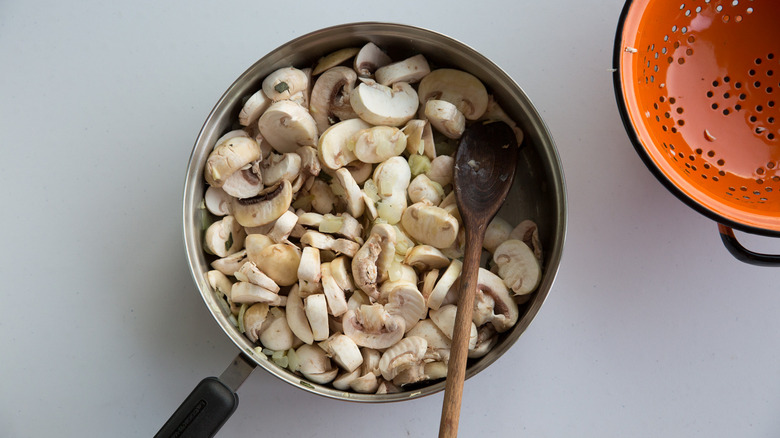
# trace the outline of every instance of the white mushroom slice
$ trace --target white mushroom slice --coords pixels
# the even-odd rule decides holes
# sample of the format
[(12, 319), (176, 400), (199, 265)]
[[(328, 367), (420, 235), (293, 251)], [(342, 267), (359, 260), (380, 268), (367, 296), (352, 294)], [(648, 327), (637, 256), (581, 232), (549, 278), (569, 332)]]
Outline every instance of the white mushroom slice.
[(357, 309), (362, 305), (366, 305), (371, 304), (371, 301), (367, 295), (359, 289), (355, 289), (348, 300), (348, 308), (353, 310)]
[(401, 157), (395, 156), (380, 163), (375, 169), (373, 175), (373, 180), (377, 190), (377, 194), (381, 197), (386, 197), (391, 196), (397, 191), (401, 191), (406, 192), (411, 180), (411, 170), (407, 161)]
[(283, 153), (294, 152), (301, 146), (316, 146), (318, 140), (316, 123), (306, 108), (295, 102), (287, 100), (283, 100), (273, 103), (258, 120), (258, 127), (265, 140), (278, 152)]
[(372, 373), (369, 373), (358, 378), (354, 380), (350, 384), (350, 388), (354, 391), (358, 393), (364, 393), (368, 394), (375, 393), (379, 385), (379, 381), (376, 375)]
[(319, 224), (318, 227), (319, 232), (331, 234), (335, 233), (358, 243), (363, 243), (362, 236), (363, 226), (353, 217), (348, 213), (345, 212), (335, 216), (331, 214), (325, 214)]
[(206, 207), (209, 212), (217, 216), (225, 216), (230, 214), (231, 202), (231, 197), (225, 191), (220, 188), (209, 186), (206, 191), (204, 197), (204, 202)]
[(251, 342), (257, 342), (262, 332), (266, 327), (265, 323), (269, 312), (269, 305), (266, 303), (257, 303), (248, 307), (245, 311), (243, 317), (243, 322), (244, 332)]
[(257, 131), (253, 138), (255, 139), (259, 146), (261, 151), (261, 157), (260, 161), (267, 159), (274, 150), (268, 141), (267, 142), (259, 131), (258, 123), (253, 124), (253, 130)]
[(331, 273), (330, 263), (322, 263), (320, 268), (321, 270), (321, 280), (324, 294), (326, 297), (330, 314), (337, 317), (343, 315), (348, 309), (344, 290), (341, 289), (336, 282)]
[(362, 197), (366, 207), (365, 212), (366, 216), (372, 221), (378, 218), (378, 212), (376, 208), (375, 202), (363, 189), (362, 193)]
[(406, 231), (412, 238), (421, 243), (433, 246), (440, 249), (446, 248), (452, 245), (458, 237), (459, 225), (458, 221), (444, 209), (431, 205), (424, 201), (410, 205), (404, 212), (401, 219), (401, 223)]
[(348, 373), (343, 373), (336, 378), (332, 382), (333, 387), (339, 390), (345, 391), (350, 389), (350, 384), (355, 380), (361, 376), (360, 370), (357, 369), (353, 371)]
[(363, 305), (356, 309), (350, 309), (343, 316), (343, 333), (353, 339), (357, 345), (375, 349), (384, 349), (390, 347), (403, 338), (405, 330), (405, 323), (403, 317), (390, 315), (381, 304)]
[(383, 352), (379, 365), (382, 377), (388, 380), (392, 380), (404, 368), (422, 363), (427, 347), (427, 342), (424, 338), (415, 336), (408, 336)]
[(320, 250), (314, 247), (308, 246), (303, 248), (300, 262), (298, 267), (297, 276), (299, 280), (304, 280), (308, 282), (319, 282), (321, 277), (320, 258)]
[(312, 331), (314, 341), (321, 341), (327, 339), (329, 335), (328, 316), (327, 301), (324, 294), (315, 294), (307, 296), (304, 300), (304, 309)]
[(210, 225), (206, 231), (204, 242), (206, 249), (211, 253), (221, 257), (225, 257), (239, 251), (243, 248), (246, 235), (244, 230), (233, 216), (225, 216), (224, 218)]
[(207, 272), (206, 277), (209, 284), (214, 291), (229, 298), (232, 286), (232, 283), (225, 274), (217, 270), (212, 270)]
[(436, 284), (428, 297), (427, 304), (429, 308), (434, 310), (439, 309), (447, 293), (459, 277), (462, 269), (462, 262), (456, 259), (454, 259)]
[(212, 267), (226, 275), (233, 275), (245, 263), (247, 256), (247, 251), (244, 249), (229, 256), (215, 260), (211, 264)]
[(438, 269), (446, 267), (450, 264), (450, 260), (438, 249), (429, 245), (417, 245), (408, 251), (404, 259), (404, 263), (421, 271), (428, 271), (434, 269)]
[(483, 243), (483, 247), (492, 254), (498, 246), (503, 242), (510, 239), (510, 235), (512, 228), (508, 222), (500, 217), (496, 216), (491, 220), (486, 229)]
[(526, 244), (519, 240), (513, 239), (504, 242), (497, 247), (493, 255), (493, 261), (498, 268), (498, 273), (508, 288), (512, 289), (515, 295), (522, 295), (527, 294), (536, 289), (541, 279), (541, 269), (539, 263), (531, 249)]
[(424, 364), (424, 373), (427, 380), (433, 380), (442, 379), (447, 376), (448, 367), (446, 363), (439, 361), (429, 362)]
[(365, 163), (379, 163), (396, 156), (400, 155), (406, 148), (406, 135), (399, 128), (388, 126), (376, 126), (362, 131), (355, 138), (354, 155), (361, 161)]
[(335, 122), (334, 118), (345, 120), (357, 117), (350, 103), (350, 95), (356, 83), (357, 75), (353, 69), (341, 66), (337, 66), (327, 70), (319, 77), (313, 87), (309, 109), (311, 114), (315, 121), (319, 132), (323, 132)]
[(426, 305), (430, 302), (429, 298), (433, 290), (439, 274), (439, 269), (433, 269), (425, 274), (423, 278), (423, 285), (421, 291), (426, 301)]
[(254, 93), (244, 104), (239, 114), (239, 123), (243, 126), (249, 126), (255, 123), (272, 102), (265, 94), (262, 89)]
[(488, 324), (478, 328), (478, 334), (475, 348), (468, 351), (468, 358), (473, 359), (482, 357), (488, 353), (498, 341), (498, 337), (496, 336), (496, 332), (492, 325)]
[(258, 174), (254, 172), (250, 167), (246, 169), (242, 169), (235, 172), (227, 178), (221, 188), (229, 195), (236, 198), (250, 198), (258, 195), (264, 189), (263, 181)]
[(348, 372), (357, 370), (363, 362), (363, 357), (358, 346), (352, 339), (345, 335), (338, 333), (331, 336), (318, 344), (335, 363)]
[(393, 228), (386, 224), (378, 224), (373, 227), (369, 236), (366, 241), (353, 257), (351, 267), (356, 286), (362, 290), (373, 299), (377, 299), (379, 295), (377, 284), (387, 280), (387, 270), (392, 262), (394, 255), (395, 232)]
[(269, 277), (261, 271), (259, 269), (256, 264), (250, 261), (246, 261), (234, 275), (239, 281), (248, 282), (262, 287), (272, 292), (277, 293), (280, 291), (280, 287)]
[(445, 100), (455, 105), (464, 115), (469, 120), (477, 120), (483, 115), (487, 108), (488, 102), (487, 90), (480, 80), (471, 74), (464, 71), (453, 69), (437, 69), (425, 76), (420, 82), (418, 90), (421, 105), (432, 99)]
[(451, 345), (451, 341), (436, 325), (430, 318), (419, 321), (411, 330), (406, 333), (406, 337), (415, 336), (423, 338), (427, 341), (427, 350), (423, 359), (437, 361), (448, 362), (450, 355)]
[(354, 218), (362, 216), (365, 208), (365, 205), (362, 198), (362, 193), (360, 188), (350, 172), (345, 168), (341, 168), (336, 171), (336, 176), (339, 182), (344, 189), (348, 212)]
[(443, 155), (437, 157), (431, 161), (431, 169), (425, 174), (429, 179), (439, 184), (443, 187), (446, 186), (452, 182), (455, 161), (453, 157)]
[(318, 176), (321, 170), (321, 166), (316, 148), (311, 146), (302, 146), (295, 151), (301, 158), (301, 171), (308, 176)]
[[(259, 260), (262, 250), (269, 246), (275, 243), (268, 237), (262, 234), (250, 234), (245, 238), (246, 258), (251, 261)], [(232, 272), (238, 271), (241, 266), (240, 266)], [(234, 275), (232, 273), (228, 275)]]
[(339, 287), (346, 292), (352, 292), (355, 288), (351, 275), (348, 271), (349, 263), (347, 256), (339, 256), (329, 263), (331, 263), (331, 274)]
[(204, 175), (206, 182), (210, 185), (216, 187), (221, 187), (229, 176), (253, 162), (260, 159), (261, 155), (261, 151), (259, 146), (255, 140), (247, 137), (238, 136), (229, 138), (216, 146), (207, 159)]
[(424, 109), (425, 115), (432, 126), (439, 132), (451, 139), (459, 139), (462, 135), (465, 129), (465, 116), (458, 109), (455, 105), (444, 100), (431, 99), (426, 102)]
[(363, 130), (372, 126), (361, 119), (357, 118), (342, 121), (335, 124), (321, 133), (317, 147), (321, 163), (328, 169), (333, 170), (340, 168), (357, 159), (350, 147), (349, 143), (354, 135)]
[(440, 208), (445, 208), (450, 205), (456, 205), (455, 193), (452, 189), (445, 197), (439, 205)]
[(539, 236), (538, 227), (536, 223), (531, 220), (524, 220), (517, 225), (509, 234), (509, 239), (516, 239), (522, 241), (532, 249), (535, 256), (540, 263), (542, 262), (542, 248)]
[(412, 119), (416, 113), (418, 107), (417, 94), (412, 86), (404, 82), (399, 82), (390, 87), (379, 84), (369, 79), (363, 79), (363, 82), (354, 89), (350, 97), (351, 106), (362, 120), (374, 125), (400, 126)]
[(329, 54), (319, 59), (312, 72), (314, 76), (333, 68), (356, 56), (360, 50), (360, 48), (351, 48), (343, 48)]
[(297, 178), (301, 170), (301, 156), (295, 153), (276, 154), (272, 153), (269, 158), (263, 162), (263, 168), (262, 172), (263, 178), (263, 183), (267, 186), (274, 185), (283, 180), (293, 181)]
[(316, 374), (308, 373), (302, 373), (307, 379), (315, 383), (322, 384), (327, 384), (334, 380), (338, 374), (338, 368), (334, 368), (330, 370), (322, 373), (314, 373)]
[(390, 291), (385, 309), (392, 315), (401, 316), (404, 320), (407, 331), (411, 329), (415, 324), (426, 316), (428, 310), (424, 298), (415, 285), (402, 282)]
[(300, 261), (301, 251), (297, 246), (286, 243), (279, 243), (267, 246), (255, 257), (249, 258), (255, 263), (259, 269), (281, 286), (291, 286), (297, 282), (297, 272)]
[(403, 130), (407, 137), (406, 150), (412, 155), (423, 155), (425, 150), (424, 138), (423, 135), (424, 128), (428, 121), (417, 119), (412, 119), (404, 126)]
[(298, 218), (298, 224), (308, 227), (320, 228), (319, 227), (323, 220), (324, 216), (321, 214), (313, 212), (309, 212), (299, 211)]
[(325, 351), (321, 349), (318, 345), (314, 345), (304, 344), (295, 350), (294, 356), (290, 358), (290, 367), (291, 371), (298, 371), (305, 375), (318, 374), (327, 372), (332, 369), (332, 364)]
[[(379, 288), (379, 295), (375, 302), (385, 305), (388, 303), (389, 296), (391, 291), (397, 287), (409, 285), (416, 287), (416, 284), (404, 279), (400, 279), (400, 274), (393, 274), (398, 275), (398, 279), (389, 279), (381, 284)], [(396, 265), (395, 262), (391, 267), (391, 274)]]
[(372, 77), (377, 69), (391, 63), (392, 59), (377, 46), (373, 43), (369, 42), (360, 49), (354, 60), (354, 70), (362, 77)]
[(385, 380), (381, 380), (375, 393), (375, 394), (379, 395), (380, 394), (388, 394), (397, 393), (401, 392), (401, 388), (400, 388), (392, 382), (390, 382)]
[(303, 244), (312, 246), (321, 250), (331, 250), (337, 253), (346, 255), (352, 258), (357, 253), (361, 246), (355, 242), (345, 239), (336, 239), (326, 234), (321, 233), (317, 231), (309, 230), (300, 238), (300, 242)]
[[(443, 333), (451, 340), (453, 335), (457, 306), (453, 304), (443, 306), (436, 310), (432, 309), (429, 313), (430, 318)], [(472, 350), (476, 345), (477, 335), (478, 335), (476, 326), (472, 321), (468, 347)]]
[(293, 67), (285, 67), (277, 70), (268, 75), (263, 81), (262, 86), (262, 90), (266, 96), (274, 102), (289, 99), (300, 92), (305, 92), (308, 87), (308, 78), (305, 72)]
[(316, 179), (310, 190), (310, 193), (313, 197), (311, 204), (312, 208), (317, 212), (323, 214), (329, 213), (333, 210), (337, 200), (336, 196), (329, 185), (320, 179)]
[(444, 195), (444, 191), (441, 185), (432, 181), (425, 174), (420, 174), (415, 177), (410, 184), (407, 191), (410, 199), (413, 203), (416, 203), (425, 200), (434, 205), (440, 204)]
[(505, 112), (495, 100), (493, 96), (489, 94), (487, 108), (482, 117), (483, 120), (488, 121), (503, 121), (512, 128), (515, 133), (518, 146), (522, 144), (524, 139), (524, 132), (516, 124)]
[(212, 149), (231, 138), (238, 137), (246, 137), (248, 138), (252, 136), (244, 129), (237, 129), (229, 131), (218, 138), (214, 145)]
[(375, 71), (375, 77), (377, 82), (383, 85), (391, 85), (397, 82), (417, 83), (430, 72), (430, 68), (428, 62), (422, 54), (418, 54), (402, 61), (397, 62), (381, 67)]
[(299, 289), (298, 285), (293, 285), (287, 297), (286, 313), (287, 323), (294, 335), (306, 344), (312, 344), (314, 339), (310, 325), (304, 309), (303, 301), (299, 293)]
[(255, 197), (243, 199), (234, 199), (232, 205), (232, 211), (237, 221), (244, 227), (255, 227), (271, 223), (281, 216), (290, 207), (292, 200), (292, 187), (290, 181), (284, 180), (277, 186), (271, 187)]
[(428, 380), (428, 378), (425, 373), (425, 364), (421, 362), (419, 363), (413, 364), (406, 367), (399, 371), (397, 375), (393, 380), (394, 385), (403, 386)]
[(290, 349), (293, 345), (295, 337), (293, 333), (288, 325), (285, 310), (279, 307), (273, 307), (270, 310), (262, 331), (258, 339), (265, 348), (276, 351), (285, 351)]
[(372, 348), (362, 347), (360, 349), (363, 359), (363, 363), (361, 367), (361, 375), (372, 374), (376, 376), (380, 376), (381, 372), (379, 366), (381, 358), (381, 353), (377, 350)]
[(293, 212), (288, 210), (284, 213), (276, 220), (272, 229), (268, 232), (267, 236), (276, 243), (281, 243), (286, 242), (295, 225), (297, 224), (298, 216)]
[(274, 306), (280, 304), (280, 298), (278, 294), (266, 288), (247, 282), (240, 281), (235, 283), (231, 289), (231, 300), (236, 303), (242, 304), (267, 303)]

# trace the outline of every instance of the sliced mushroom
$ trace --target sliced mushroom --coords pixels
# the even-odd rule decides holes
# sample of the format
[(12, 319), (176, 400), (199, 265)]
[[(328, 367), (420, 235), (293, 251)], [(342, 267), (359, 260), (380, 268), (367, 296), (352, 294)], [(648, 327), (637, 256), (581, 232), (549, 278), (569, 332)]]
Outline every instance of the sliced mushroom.
[(436, 284), (427, 300), (427, 305), (429, 308), (434, 310), (439, 309), (444, 299), (448, 292), (460, 275), (462, 268), (462, 262), (454, 258), (450, 263), (450, 265)]
[(352, 382), (361, 376), (360, 369), (357, 369), (349, 373), (345, 372), (340, 375), (335, 379), (332, 382), (333, 387), (339, 390), (345, 391), (349, 389)]
[(408, 251), (404, 260), (404, 263), (413, 267), (421, 271), (428, 271), (434, 269), (438, 269), (446, 267), (450, 264), (450, 260), (438, 249), (429, 245), (416, 245)]
[(504, 242), (497, 247), (493, 255), (493, 260), (498, 268), (498, 273), (508, 288), (512, 289), (516, 295), (522, 295), (527, 294), (535, 290), (541, 280), (541, 269), (538, 261), (532, 250), (521, 240), (511, 239)]
[(230, 214), (231, 202), (231, 196), (226, 193), (225, 191), (220, 188), (209, 186), (204, 195), (204, 202), (206, 207), (209, 212), (217, 216), (225, 216)]
[(443, 187), (446, 186), (452, 182), (455, 161), (453, 157), (444, 155), (435, 157), (431, 162), (431, 169), (425, 174), (429, 179), (439, 184)]
[[(262, 234), (250, 234), (245, 238), (246, 258), (250, 261), (254, 261), (259, 259), (262, 251), (267, 247), (275, 243), (267, 236)], [(237, 268), (234, 272), (239, 270)]]
[(353, 218), (362, 216), (365, 208), (365, 205), (362, 198), (362, 191), (350, 172), (344, 168), (336, 170), (336, 176), (339, 182), (344, 189), (348, 212)]
[(321, 170), (321, 166), (316, 148), (311, 146), (302, 146), (295, 151), (301, 158), (301, 171), (305, 174), (311, 176), (318, 176)]
[[(457, 306), (453, 304), (443, 306), (436, 310), (432, 309), (429, 313), (430, 318), (443, 333), (451, 340), (453, 335)], [(477, 334), (477, 330), (476, 326), (472, 321), (468, 347), (472, 349), (476, 346)]]
[(280, 292), (280, 288), (273, 279), (269, 277), (258, 268), (256, 264), (250, 261), (247, 261), (234, 274), (237, 280), (251, 283), (264, 288), (272, 292), (276, 293)]
[(249, 138), (252, 137), (245, 129), (236, 129), (227, 132), (217, 139), (212, 149), (229, 139), (236, 137), (245, 137)]
[(265, 303), (275, 306), (280, 303), (280, 296), (276, 293), (263, 287), (248, 282), (240, 281), (235, 283), (231, 289), (231, 300), (236, 303), (242, 304)]
[[(515, 325), (519, 317), (519, 313), (518, 306), (510, 295), (509, 291), (500, 277), (489, 271), (483, 268), (479, 268), (477, 290), (475, 298), (474, 322), (479, 326), (483, 325), (488, 322), (500, 333), (505, 332)], [(480, 302), (489, 304), (485, 308), (479, 309)]]
[(258, 338), (260, 342), (265, 348), (276, 351), (285, 351), (290, 349), (293, 345), (295, 337), (293, 333), (288, 325), (285, 310), (279, 307), (272, 307), (269, 311), (264, 327)]
[(304, 309), (312, 331), (314, 341), (321, 341), (327, 339), (329, 335), (328, 316), (327, 301), (324, 294), (314, 294), (307, 296), (304, 300)]
[(330, 314), (337, 317), (343, 315), (348, 309), (344, 290), (339, 287), (331, 273), (330, 263), (326, 262), (321, 264), (321, 278), (324, 294), (326, 297)]
[(295, 152), (300, 146), (316, 146), (318, 141), (316, 123), (306, 108), (295, 102), (287, 100), (282, 100), (272, 104), (258, 120), (258, 128), (263, 137), (278, 152), (282, 153)]
[(509, 239), (516, 239), (521, 240), (532, 249), (535, 256), (541, 265), (542, 262), (542, 248), (539, 236), (538, 227), (536, 223), (531, 220), (524, 220), (517, 225), (509, 234)]
[(423, 359), (433, 361), (441, 361), (445, 363), (449, 361), (451, 346), (451, 341), (436, 325), (430, 318), (419, 321), (406, 335), (407, 337), (414, 336), (420, 337), (426, 340), (427, 344), (427, 350)]
[(316, 283), (320, 281), (321, 277), (321, 269), (320, 252), (318, 248), (307, 246), (303, 248), (300, 262), (298, 267), (297, 276), (300, 281), (304, 281), (312, 283)]
[(232, 205), (232, 211), (237, 221), (244, 227), (254, 227), (264, 225), (274, 221), (282, 215), (290, 207), (292, 200), (292, 187), (289, 181), (283, 180), (278, 186), (272, 187), (255, 197), (243, 199), (234, 199)]
[(413, 203), (416, 203), (425, 200), (434, 205), (440, 204), (444, 195), (444, 191), (441, 185), (432, 181), (425, 174), (420, 174), (415, 177), (410, 184), (407, 191), (410, 199)]
[(298, 371), (305, 375), (311, 375), (324, 373), (332, 370), (332, 364), (325, 351), (321, 349), (318, 345), (312, 345), (304, 344), (295, 350), (294, 354), (290, 359), (289, 367), (291, 371)]
[(364, 227), (353, 217), (349, 213), (345, 212), (338, 215), (326, 214), (322, 216), (322, 219), (318, 225), (319, 232), (331, 234), (335, 233), (360, 244), (363, 242), (361, 235)]
[(276, 243), (281, 243), (286, 242), (292, 231), (297, 223), (298, 217), (296, 214), (288, 210), (279, 217), (274, 223), (274, 225), (267, 235), (272, 240)]
[(379, 386), (379, 381), (376, 375), (372, 373), (368, 373), (350, 382), (350, 388), (354, 391), (358, 393), (363, 393), (368, 394), (375, 393)]
[(226, 257), (215, 260), (210, 263), (212, 267), (226, 275), (233, 275), (245, 263), (247, 256), (247, 250), (242, 250)]
[(296, 153), (292, 153), (276, 154), (272, 153), (269, 158), (263, 162), (263, 168), (262, 172), (263, 178), (263, 183), (268, 186), (274, 185), (283, 180), (294, 181), (300, 173), (302, 163), (301, 156)]
[(307, 230), (300, 239), (301, 244), (312, 246), (321, 250), (331, 250), (337, 253), (346, 255), (353, 258), (360, 248), (360, 245), (355, 242), (345, 239), (336, 239), (328, 235), (312, 230)]
[(363, 130), (371, 127), (371, 125), (361, 119), (357, 118), (342, 121), (335, 124), (323, 132), (320, 137), (318, 145), (318, 149), (321, 162), (325, 167), (331, 170), (335, 170), (357, 159), (353, 152), (350, 148), (349, 143), (354, 135)]
[(261, 88), (251, 96), (244, 104), (239, 114), (239, 123), (243, 126), (249, 126), (255, 123), (272, 102), (265, 94)]
[[(403, 130), (407, 137), (406, 150), (412, 155), (416, 154), (419, 155), (423, 155), (425, 151), (425, 142), (426, 140), (423, 135), (425, 126), (428, 122), (424, 120), (416, 119), (412, 119), (405, 124)], [(433, 141), (432, 135), (430, 140)]]
[(347, 256), (339, 256), (330, 262), (331, 264), (331, 274), (339, 287), (346, 292), (352, 292), (355, 288), (351, 275), (348, 271), (349, 263)]
[(392, 380), (402, 369), (412, 366), (421, 364), (427, 348), (427, 342), (424, 338), (415, 336), (408, 336), (386, 350), (382, 355), (379, 365), (380, 370), (383, 377), (388, 380)]
[(311, 207), (317, 212), (321, 214), (325, 214), (329, 213), (333, 210), (337, 200), (336, 196), (329, 185), (320, 179), (316, 179), (310, 190), (310, 194), (314, 197), (311, 202)]
[(478, 334), (475, 348), (468, 351), (468, 358), (473, 359), (479, 358), (485, 355), (494, 347), (498, 340), (495, 329), (489, 323), (478, 328)]
[(423, 284), (421, 290), (421, 292), (426, 301), (426, 306), (430, 302), (429, 298), (431, 295), (435, 286), (435, 284), (438, 279), (439, 269), (433, 269), (433, 270), (426, 272), (423, 278)]
[(396, 385), (392, 382), (387, 381), (385, 380), (380, 381), (375, 394), (379, 395), (380, 394), (390, 394), (397, 393), (401, 392), (401, 388)]
[(263, 180), (250, 168), (242, 169), (235, 172), (227, 178), (221, 188), (229, 195), (236, 198), (248, 198), (256, 196), (262, 191), (264, 187)]
[(403, 131), (395, 127), (387, 126), (375, 126), (371, 128), (363, 130), (356, 135), (355, 139), (354, 154), (361, 161), (365, 163), (379, 163), (391, 158), (399, 155), (406, 149), (406, 136)]
[(391, 63), (392, 59), (377, 46), (373, 43), (369, 42), (360, 49), (355, 58), (354, 63), (354, 70), (362, 77), (372, 77), (377, 69)]
[(360, 118), (374, 125), (399, 126), (403, 125), (414, 117), (418, 107), (417, 94), (412, 86), (404, 82), (399, 82), (390, 87), (379, 84), (369, 79), (363, 79), (362, 83), (357, 86), (351, 94), (350, 101), (352, 107)]
[(378, 299), (379, 293), (376, 285), (387, 279), (387, 271), (393, 260), (394, 254), (395, 230), (387, 224), (378, 224), (373, 227), (369, 236), (364, 244), (355, 254), (352, 260), (352, 272), (356, 285), (374, 300)]
[(426, 316), (428, 309), (426, 305), (424, 297), (413, 283), (407, 283), (403, 281), (390, 291), (385, 309), (392, 315), (397, 316), (401, 316), (404, 320), (407, 331), (411, 329), (415, 324)]
[(459, 226), (458, 221), (444, 209), (431, 205), (424, 201), (409, 206), (404, 212), (402, 216), (401, 223), (408, 234), (414, 239), (421, 243), (433, 246), (442, 249), (451, 246), (455, 241), (458, 236)]
[(262, 332), (266, 327), (265, 323), (269, 312), (269, 305), (266, 303), (257, 303), (248, 307), (245, 311), (243, 317), (243, 322), (244, 332), (251, 342), (257, 342)]
[(312, 344), (314, 340), (312, 331), (304, 309), (303, 300), (300, 295), (298, 285), (293, 285), (287, 297), (286, 316), (288, 325), (293, 334), (302, 341), (307, 344)]
[(243, 248), (246, 235), (244, 230), (233, 216), (225, 216), (224, 218), (210, 225), (205, 234), (204, 244), (208, 251), (220, 257), (225, 257), (239, 251)]
[(425, 76), (420, 82), (418, 90), (421, 105), (432, 99), (445, 100), (455, 105), (467, 120), (477, 120), (483, 115), (487, 108), (488, 100), (487, 90), (480, 80), (473, 75), (464, 71), (453, 69), (437, 69)]
[(486, 229), (483, 243), (483, 247), (492, 254), (499, 245), (504, 241), (509, 240), (512, 229), (511, 225), (505, 220), (497, 216), (491, 220)]
[(324, 132), (329, 126), (337, 121), (334, 117), (339, 120), (345, 120), (357, 117), (350, 103), (350, 95), (356, 83), (357, 75), (353, 69), (347, 67), (337, 66), (327, 70), (319, 77), (313, 87), (309, 109), (311, 114), (315, 121), (319, 132)]
[(298, 93), (307, 91), (308, 85), (308, 78), (305, 72), (293, 67), (285, 67), (277, 70), (268, 75), (263, 81), (262, 86), (262, 90), (266, 96), (274, 102), (290, 99)]
[(422, 54), (418, 54), (404, 60), (381, 67), (375, 71), (375, 77), (377, 82), (383, 85), (391, 85), (397, 82), (417, 83), (430, 72), (430, 68), (428, 62)]
[(323, 72), (325, 72), (335, 67), (356, 56), (360, 50), (360, 48), (355, 48), (352, 47), (348, 48), (343, 48), (329, 54), (319, 59), (311, 74), (317, 76), (318, 75)]
[(401, 157), (393, 157), (385, 160), (376, 167), (373, 174), (373, 179), (377, 192), (380, 197), (387, 197), (392, 195), (398, 191), (406, 192), (411, 180), (411, 171), (408, 162)]
[(363, 357), (358, 346), (352, 339), (345, 335), (337, 333), (331, 336), (318, 344), (335, 363), (348, 372), (356, 371), (363, 362)]
[(253, 139), (247, 137), (237, 136), (229, 138), (216, 146), (207, 159), (204, 176), (207, 183), (212, 186), (217, 187), (221, 187), (228, 177), (245, 166), (261, 158), (261, 151), (257, 142)]
[(206, 273), (206, 277), (209, 284), (214, 291), (228, 298), (230, 297), (231, 287), (232, 289), (232, 283), (225, 274), (217, 270), (211, 270)]
[(356, 309), (350, 309), (344, 314), (343, 321), (344, 334), (353, 339), (357, 345), (375, 349), (384, 349), (393, 345), (403, 337), (405, 329), (405, 323), (403, 317), (390, 315), (380, 303), (372, 305), (363, 305)]
[(281, 286), (291, 286), (297, 282), (297, 272), (300, 261), (301, 251), (297, 246), (286, 243), (276, 243), (268, 246), (262, 249), (259, 254), (251, 259), (259, 269)]
[(444, 100), (430, 99), (425, 104), (424, 110), (425, 115), (432, 126), (439, 132), (451, 139), (459, 139), (462, 135), (465, 129), (465, 116), (458, 109), (455, 105)]

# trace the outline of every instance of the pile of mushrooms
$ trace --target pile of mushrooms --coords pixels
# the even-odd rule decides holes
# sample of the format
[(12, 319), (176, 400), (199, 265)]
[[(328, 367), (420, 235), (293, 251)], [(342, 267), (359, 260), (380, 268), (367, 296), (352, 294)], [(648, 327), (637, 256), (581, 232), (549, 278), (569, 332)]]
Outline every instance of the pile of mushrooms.
[[(512, 126), (522, 144), (522, 132), (502, 110), (479, 79), (466, 72), (449, 68), (431, 69), (423, 54), (395, 62), (375, 44), (369, 43), (361, 48), (345, 48), (321, 58), (314, 68), (283, 67), (264, 78), (262, 88), (248, 98), (239, 114), (240, 129), (228, 132), (218, 139), (205, 165), (205, 208), (217, 218), (205, 230), (204, 249), (214, 257), (206, 279), (225, 305), (239, 330), (275, 363), (315, 383), (360, 393), (387, 393), (446, 377), (464, 247), (464, 231), (452, 189), (455, 146), (467, 124), (499, 119)], [(529, 219), (515, 226), (497, 216), (487, 229), (484, 247), (487, 262), (479, 271), (469, 350), (471, 359), (484, 356), (519, 319), (518, 304), (525, 301), (540, 283), (542, 251), (536, 224)]]

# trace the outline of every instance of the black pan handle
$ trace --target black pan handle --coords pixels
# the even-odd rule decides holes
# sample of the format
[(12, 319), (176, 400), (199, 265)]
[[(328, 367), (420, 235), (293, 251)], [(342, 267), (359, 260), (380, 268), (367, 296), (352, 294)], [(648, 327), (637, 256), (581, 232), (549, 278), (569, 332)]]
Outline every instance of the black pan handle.
[(235, 392), (254, 368), (256, 364), (244, 355), (240, 353), (219, 377), (208, 377), (200, 381), (174, 413), (156, 434), (154, 438), (190, 438), (213, 437), (235, 411), (238, 405), (238, 396)]
[(719, 223), (718, 226), (722, 241), (727, 250), (737, 259), (745, 263), (760, 266), (780, 266), (780, 255), (758, 253), (747, 249), (737, 240), (732, 228)]

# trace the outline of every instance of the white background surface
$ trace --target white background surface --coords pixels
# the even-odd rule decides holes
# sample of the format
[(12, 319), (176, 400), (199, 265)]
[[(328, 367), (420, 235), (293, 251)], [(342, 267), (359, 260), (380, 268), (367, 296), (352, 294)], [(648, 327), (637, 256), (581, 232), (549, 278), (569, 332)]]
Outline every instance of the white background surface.
[[(737, 263), (722, 247), (714, 223), (682, 204), (653, 178), (632, 149), (617, 112), (609, 71), (621, 0), (548, 2), (526, 1), (352, 3), (348, 2), (171, 2), (30, 2), (0, 1), (0, 206), (0, 288), (3, 309), (0, 325), (0, 436), (152, 436), (201, 377), (219, 374), (238, 351), (205, 309), (185, 263), (181, 226), (181, 200), (186, 163), (198, 131), (216, 100), (235, 78), (261, 56), (294, 37), (329, 25), (366, 20), (392, 21), (432, 28), (476, 47), (504, 69), (525, 89), (553, 133), (564, 167), (568, 187), (569, 230), (558, 278), (539, 315), (511, 350), (489, 368), (466, 383), (460, 436), (605, 437), (769, 437), (780, 435), (780, 270)], [(333, 401), (307, 394), (257, 369), (239, 390), (240, 405), (219, 436), (330, 437), (344, 435), (387, 437), (436, 435), (442, 394), (410, 402), (370, 406)], [(755, 249), (780, 251), (777, 239), (749, 239)]]

